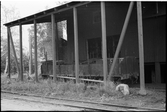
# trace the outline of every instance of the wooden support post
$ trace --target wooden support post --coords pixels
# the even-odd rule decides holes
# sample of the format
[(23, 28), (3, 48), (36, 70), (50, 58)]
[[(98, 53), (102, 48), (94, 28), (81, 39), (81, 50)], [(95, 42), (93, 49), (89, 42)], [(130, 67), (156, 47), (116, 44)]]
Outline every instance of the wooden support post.
[(31, 45), (32, 39), (30, 35), (29, 37), (29, 75), (31, 75), (32, 71), (32, 43)]
[(106, 85), (107, 79), (108, 70), (107, 63), (107, 49), (106, 34), (106, 21), (105, 6), (105, 2), (101, 2), (101, 18), (102, 32), (102, 50), (103, 64), (103, 68), (104, 82), (105, 86)]
[(77, 14), (77, 10), (75, 6), (73, 9), (74, 26), (74, 37), (75, 51), (75, 71), (76, 83), (79, 83), (79, 57), (78, 44), (78, 27)]
[(138, 27), (138, 36), (139, 50), (139, 57), (140, 71), (140, 89), (139, 93), (143, 95), (147, 94), (146, 93), (145, 87), (145, 83), (144, 80), (145, 82), (144, 67), (144, 57), (143, 42), (143, 33), (142, 18), (142, 11), (141, 6), (142, 8), (141, 4), (142, 3), (137, 1), (137, 13)]
[(10, 73), (10, 42), (9, 29), (11, 28), (7, 27), (7, 32), (8, 44), (7, 42), (8, 46), (8, 71), (7, 69), (8, 73), (8, 77), (11, 78)]
[(14, 58), (16, 65), (18, 73), (18, 78), (20, 75), (20, 70), (17, 59), (17, 55), (16, 54), (14, 45), (11, 32), (9, 27), (9, 36), (11, 40), (10, 39), (11, 43), (14, 56)]
[[(56, 54), (56, 61), (60, 60), (59, 59), (59, 38), (60, 38), (62, 37), (59, 37), (58, 30), (58, 22), (55, 21), (55, 33), (56, 31), (55, 36), (56, 34), (55, 38), (55, 42), (56, 48), (55, 46), (56, 50), (55, 48)], [(58, 64), (59, 66), (59, 63)]]
[(127, 28), (131, 14), (133, 7), (134, 3), (132, 0), (129, 6), (129, 7), (125, 20), (122, 31), (120, 37), (117, 47), (114, 57), (113, 64), (112, 62), (111, 68), (109, 74), (108, 80), (109, 82), (111, 78), (112, 81), (111, 76), (113, 73), (113, 72), (116, 62), (117, 59), (122, 45), (124, 38)]
[(34, 52), (35, 65), (35, 81), (38, 82), (38, 66), (37, 53), (37, 29), (36, 20), (34, 20), (34, 43), (35, 49), (34, 47), (35, 54)]
[(22, 82), (23, 80), (23, 61), (22, 48), (22, 25), (20, 23), (20, 76)]
[(55, 19), (55, 15), (53, 14), (51, 15), (52, 29), (52, 45), (53, 55), (52, 53), (53, 61), (53, 79), (55, 83), (57, 79), (56, 68), (57, 64), (56, 66), (56, 28)]

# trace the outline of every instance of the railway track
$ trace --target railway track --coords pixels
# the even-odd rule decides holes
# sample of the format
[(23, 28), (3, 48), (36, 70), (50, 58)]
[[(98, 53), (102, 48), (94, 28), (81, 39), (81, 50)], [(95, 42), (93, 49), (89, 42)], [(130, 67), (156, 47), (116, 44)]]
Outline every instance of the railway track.
[(165, 109), (151, 108), (140, 107), (136, 107), (121, 105), (112, 104), (99, 102), (98, 103), (96, 102), (88, 101), (78, 100), (62, 98), (55, 97), (39, 96), (41, 95), (30, 94), (14, 92), (7, 91), (1, 90), (1, 94), (6, 93), (6, 94), (10, 94), (12, 96), (13, 94), (13, 99), (29, 101), (33, 102), (37, 102), (50, 104), (55, 105), (62, 105), (72, 107), (85, 109), (83, 110), (87, 111), (85, 110), (91, 111), (89, 110), (100, 111), (165, 111)]

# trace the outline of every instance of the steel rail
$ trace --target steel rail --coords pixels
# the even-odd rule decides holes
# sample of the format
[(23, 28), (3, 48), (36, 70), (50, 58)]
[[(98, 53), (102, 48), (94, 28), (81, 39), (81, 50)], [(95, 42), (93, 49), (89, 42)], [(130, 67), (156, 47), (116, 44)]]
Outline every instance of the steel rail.
[[(74, 107), (74, 108), (80, 108), (82, 110), (83, 109), (83, 110), (96, 110), (96, 109), (93, 109), (88, 107), (84, 107), (84, 106), (82, 107), (80, 106), (71, 105), (67, 103), (61, 103), (59, 102), (59, 103), (56, 103), (56, 102), (43, 101), (44, 100), (36, 99), (36, 100), (31, 98), (31, 99), (27, 99), (27, 98), (16, 97), (16, 96), (12, 98), (7, 97), (7, 98), (4, 98), (4, 99), (15, 99), (15, 100), (28, 101), (28, 102), (42, 103), (42, 104), (51, 104), (51, 105), (63, 105), (63, 106)], [(13, 94), (13, 93), (9, 93), (9, 94)], [(1, 99), (3, 99), (2, 97)], [(14, 94), (15, 94), (15, 93)], [(18, 95), (18, 94), (17, 94)], [(20, 95), (19, 96), (20, 96)], [(60, 101), (60, 100), (59, 101)]]
[[(86, 110), (91, 111), (111, 111), (111, 108), (106, 108), (106, 105), (104, 109), (104, 105), (103, 107), (98, 106), (100, 105), (88, 104), (84, 102), (78, 102), (74, 100), (74, 102), (72, 99), (72, 101), (68, 99), (69, 100), (64, 100), (64, 99), (62, 100), (61, 98), (57, 98), (55, 99), (56, 98), (44, 97), (36, 95), (28, 94), (22, 94), (14, 92), (4, 91), (6, 92), (2, 91), (5, 93), (12, 94), (20, 96), (20, 97), (18, 97), (14, 96), (12, 99), (20, 100), (24, 101), (28, 101), (33, 102), (42, 103), (56, 105), (62, 105), (70, 107), (80, 108), (84, 110), (84, 111), (88, 111)], [(32, 97), (45, 98), (47, 100), (53, 100), (51, 101), (42, 101), (41, 99), (29, 98), (21, 98), (21, 94), (22, 95)], [(55, 102), (57, 100), (60, 102)], [(54, 100), (54, 103), (53, 101)]]
[[(38, 97), (43, 98), (55, 100), (59, 100), (66, 101), (75, 102), (88, 104), (92, 104), (96, 105), (100, 106), (99, 105), (107, 107), (113, 107), (123, 109), (130, 110), (128, 111), (132, 110), (135, 111), (136, 109), (136, 111), (140, 110), (149, 111), (165, 111), (165, 109), (156, 108), (152, 108), (142, 107), (129, 106), (114, 104), (107, 103), (97, 102), (99, 103), (91, 101), (79, 100), (70, 99), (57, 97), (51, 97), (38, 95), (32, 94), (22, 93), (14, 92), (3, 90), (1, 90), (1, 93), (7, 93), (19, 95), (26, 96)], [(96, 107), (98, 108), (91, 107), (75, 106), (76, 107), (85, 108), (89, 109), (88, 108), (92, 110), (104, 110), (109, 111), (109, 109), (107, 108), (100, 108)], [(70, 106), (71, 104), (72, 103), (68, 103), (67, 106)], [(73, 104), (72, 106), (74, 106)]]

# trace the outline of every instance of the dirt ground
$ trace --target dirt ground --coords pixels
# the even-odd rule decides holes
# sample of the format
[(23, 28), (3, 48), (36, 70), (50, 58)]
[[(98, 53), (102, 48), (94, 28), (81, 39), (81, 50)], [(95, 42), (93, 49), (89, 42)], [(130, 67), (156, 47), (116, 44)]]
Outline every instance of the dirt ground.
[(1, 111), (80, 111), (82, 110), (78, 108), (74, 108), (61, 105), (57, 105), (47, 104), (43, 103), (31, 102), (20, 100), (5, 98), (1, 98)]

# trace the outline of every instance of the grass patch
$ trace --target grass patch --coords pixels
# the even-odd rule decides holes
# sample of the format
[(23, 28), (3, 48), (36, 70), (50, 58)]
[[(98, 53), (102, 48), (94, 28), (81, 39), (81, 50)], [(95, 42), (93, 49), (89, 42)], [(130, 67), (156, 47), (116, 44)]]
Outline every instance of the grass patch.
[(9, 80), (8, 78), (4, 77), (1, 76), (1, 89), (15, 92), (36, 94), (47, 96), (67, 98), (75, 99), (79, 99), (92, 101), (101, 102), (105, 102), (112, 103), (135, 106), (158, 107), (163, 107), (163, 103), (161, 102), (166, 102), (166, 92), (159, 92), (152, 90), (147, 90), (147, 94), (146, 96), (142, 96), (138, 94), (139, 88), (130, 88), (130, 95), (124, 96), (121, 92), (115, 91), (116, 84), (115, 86), (115, 84), (111, 82), (107, 83), (106, 88), (103, 84), (99, 85), (95, 84), (92, 83), (87, 85), (88, 84), (80, 83), (76, 84), (72, 81), (64, 82), (57, 81), (55, 84), (52, 79), (44, 79), (46, 80), (41, 79), (40, 78), (39, 83), (36, 83), (34, 79), (30, 80), (24, 79), (24, 82), (18, 81), (19, 80), (13, 78)]
[(63, 95), (67, 93), (69, 94), (73, 94), (75, 93), (81, 95), (79, 96), (88, 97), (101, 96), (104, 94), (106, 94), (110, 96), (115, 95), (116, 95), (115, 90), (115, 85), (114, 85), (111, 83), (108, 84), (106, 89), (103, 85), (97, 86), (96, 84), (92, 84), (86, 85), (84, 83), (80, 83), (76, 84), (72, 81), (64, 82), (58, 82), (54, 83), (52, 79), (48, 79), (42, 80), (44, 79), (39, 80), (39, 83), (36, 83), (35, 80), (31, 80), (29, 81), (26, 79), (24, 79), (24, 82), (19, 81), (15, 79), (10, 79), (10, 80), (4, 77), (5, 78), (1, 78), (1, 88), (4, 90), (14, 91), (18, 92), (22, 92), (33, 93), (47, 95)]

